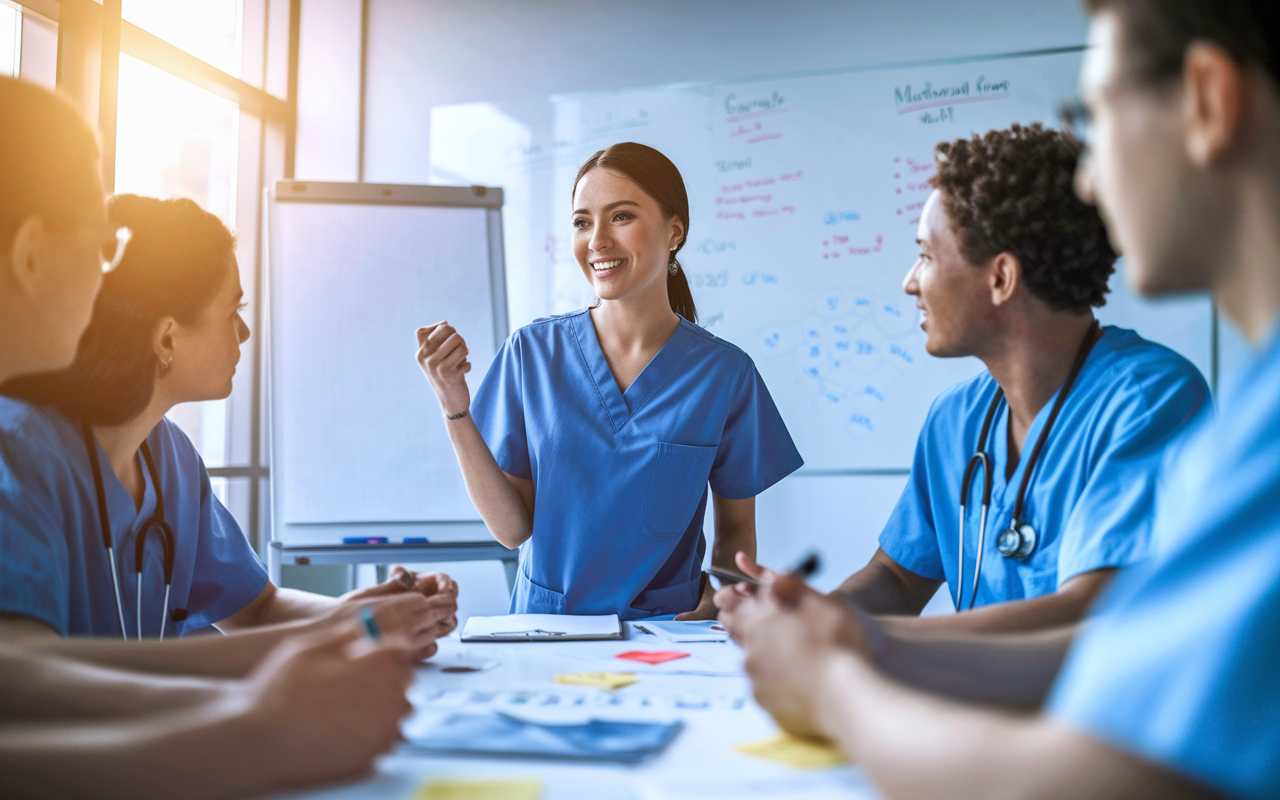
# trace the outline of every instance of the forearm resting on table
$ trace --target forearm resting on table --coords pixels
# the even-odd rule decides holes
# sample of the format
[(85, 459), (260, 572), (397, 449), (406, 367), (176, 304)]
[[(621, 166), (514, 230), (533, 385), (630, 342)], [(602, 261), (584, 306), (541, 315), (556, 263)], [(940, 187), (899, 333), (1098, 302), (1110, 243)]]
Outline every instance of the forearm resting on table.
[(838, 653), (828, 659), (821, 684), (820, 727), (847, 752), (887, 798), (947, 797), (956, 800), (1091, 798), (1157, 798), (1175, 800), (1216, 797), (1203, 787), (1041, 716), (1021, 716), (970, 707), (915, 691), (884, 678), (852, 654)]
[(64, 720), (125, 719), (161, 712), (190, 708), (210, 701), (220, 695), (226, 682), (201, 678), (157, 676), (113, 669), (37, 653), (24, 648), (0, 645), (0, 714), (0, 718), (10, 721), (39, 719), (45, 721)]
[(233, 633), (225, 636), (207, 635), (159, 640), (125, 641), (120, 639), (79, 637), (62, 638), (46, 627), (43, 635), (9, 639), (13, 644), (20, 644), (35, 653), (92, 663), (100, 666), (155, 674), (234, 678), (245, 677), (270, 649), (287, 636), (311, 630), (309, 622), (291, 622)]
[(831, 594), (851, 605), (870, 614), (895, 614), (918, 615), (924, 608), (942, 583), (913, 573), (900, 565), (882, 550), (878, 549), (866, 567), (854, 574)]
[(1030, 632), (1074, 624), (1083, 618), (1089, 607), (1113, 575), (1114, 570), (1106, 569), (1081, 574), (1070, 578), (1058, 591), (1032, 599), (997, 603), (959, 613), (922, 617), (900, 617), (886, 616), (882, 620), (887, 630), (895, 636), (933, 634)]
[(901, 637), (881, 636), (869, 655), (877, 668), (893, 679), (912, 687), (963, 702), (1026, 710), (1039, 708), (1043, 703), (1059, 671), (1078, 627), (1071, 625), (1032, 633), (978, 635)]
[(511, 550), (518, 547), (531, 536), (533, 513), (533, 482), (507, 474), (501, 469), (471, 417), (446, 421), (446, 427), (462, 470), (468, 493), (486, 525), (496, 540)]
[(273, 788), (264, 767), (261, 739), (245, 727), (243, 709), (226, 708), (228, 700), (180, 712), (124, 722), (0, 726), (0, 795), (9, 798), (181, 798), (193, 800), (240, 796)]
[(340, 604), (339, 599), (304, 591), (277, 587), (269, 581), (258, 597), (233, 615), (217, 623), (217, 627), (224, 632), (237, 631), (275, 625), (315, 620), (331, 611)]

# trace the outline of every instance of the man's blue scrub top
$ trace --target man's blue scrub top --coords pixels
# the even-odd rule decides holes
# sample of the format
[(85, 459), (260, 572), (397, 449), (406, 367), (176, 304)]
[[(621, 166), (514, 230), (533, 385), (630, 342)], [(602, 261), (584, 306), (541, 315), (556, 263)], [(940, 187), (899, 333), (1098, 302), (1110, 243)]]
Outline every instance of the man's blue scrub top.
[(1249, 363), (1220, 403), (1220, 416), (1199, 426), (1191, 441), (1174, 456), (1158, 494), (1152, 561), (1121, 573), (1099, 600), (1092, 617), (1073, 646), (1048, 703), (1048, 714), (1129, 752), (1197, 778), (1229, 795), (1257, 799), (1280, 797), (1280, 337), (1275, 337), (1265, 352)]
[[(88, 453), (78, 425), (52, 408), (0, 397), (0, 612), (41, 619), (63, 635), (120, 636), (120, 627)], [(184, 433), (166, 418), (147, 437), (159, 473), (167, 520), (176, 538), (176, 552), (166, 637), (224, 620), (256, 598), (267, 584), (267, 573), (228, 510), (214, 497), (203, 462)], [(136, 637), (136, 535), (155, 510), (156, 494), (145, 466), (146, 489), (141, 511), (116, 477), (99, 446), (104, 481), (128, 636)], [(158, 637), (164, 601), (163, 551), (158, 534), (152, 532), (147, 541), (142, 584), (143, 636)], [(172, 611), (185, 608), (187, 619), (174, 622)]]
[[(1065, 581), (1084, 572), (1129, 564), (1147, 556), (1158, 464), (1165, 448), (1196, 416), (1209, 398), (1209, 389), (1196, 368), (1183, 357), (1128, 330), (1107, 326), (1085, 361), (1040, 454), (1024, 504), (1024, 521), (1033, 524), (1040, 541), (1029, 559), (1004, 559), (996, 549), (996, 537), (1010, 524), (1027, 459), (1056, 401), (1056, 394), (1043, 407), (1030, 428), (1017, 469), (1006, 481), (1008, 406), (1002, 403), (985, 447), (993, 459), (993, 487), (976, 605), (1036, 597), (1056, 591)], [(918, 440), (909, 481), (880, 537), (880, 547), (901, 566), (923, 577), (947, 581), (955, 600), (958, 563), (960, 493), (964, 470), (975, 450), (985, 415), (998, 386), (986, 371), (944, 392), (933, 404)], [(983, 477), (979, 470), (971, 482), (965, 534), (964, 606), (970, 601), (980, 522)]]
[(502, 347), (476, 394), (470, 412), (503, 471), (534, 483), (535, 497), (532, 537), (521, 547), (519, 570), (511, 605), (512, 613), (617, 614), (626, 620), (688, 611), (697, 606), (705, 544), (702, 529), (709, 485), (720, 498), (743, 499), (755, 496), (801, 466), (803, 462), (752, 360), (741, 350), (683, 319), (669, 340), (624, 393), (620, 391), (600, 347), (588, 309), (537, 321), (515, 332)]

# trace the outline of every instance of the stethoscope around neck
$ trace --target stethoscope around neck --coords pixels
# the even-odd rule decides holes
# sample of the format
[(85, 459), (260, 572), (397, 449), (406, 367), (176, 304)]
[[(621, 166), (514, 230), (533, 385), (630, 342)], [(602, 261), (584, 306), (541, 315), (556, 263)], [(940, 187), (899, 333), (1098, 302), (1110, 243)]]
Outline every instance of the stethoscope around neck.
[[(136, 628), (138, 639), (142, 639), (142, 577), (146, 543), (152, 530), (159, 534), (164, 554), (163, 568), (165, 592), (158, 638), (163, 639), (165, 626), (169, 613), (169, 601), (176, 549), (174, 532), (164, 519), (164, 502), (157, 468), (148, 444), (144, 440), (139, 449), (149, 473), (156, 498), (155, 511), (138, 532), (135, 543), (135, 567), (137, 583), (136, 602)], [(88, 421), (82, 421), (82, 431), (93, 475), (102, 535), (110, 567), (115, 601), (122, 637), (128, 639), (125, 625), (122, 596), (114, 549), (102, 470), (98, 457), (97, 444)], [(173, 615), (175, 622), (186, 618), (185, 609), (176, 609)]]
[[(1040, 454), (1065, 401), (1089, 353), (1100, 336), (1100, 325), (1095, 319), (1078, 350), (1070, 370), (1059, 392), (1049, 416), (1028, 458), (1018, 490), (1011, 522), (997, 537), (996, 549), (1005, 558), (1024, 560), (1034, 553), (1038, 543), (1038, 534), (1034, 527), (1023, 518), (1026, 494)], [(973, 580), (968, 608), (974, 607), (981, 574), (993, 480), (992, 471), (994, 460), (985, 450), (996, 414), (1004, 398), (1003, 389), (998, 388), (987, 410), (978, 440), (978, 449), (971, 457), (964, 472), (960, 496), (958, 568), (954, 606), (957, 612), (963, 608), (966, 512), (971, 481), (978, 468), (984, 474), (978, 539)]]

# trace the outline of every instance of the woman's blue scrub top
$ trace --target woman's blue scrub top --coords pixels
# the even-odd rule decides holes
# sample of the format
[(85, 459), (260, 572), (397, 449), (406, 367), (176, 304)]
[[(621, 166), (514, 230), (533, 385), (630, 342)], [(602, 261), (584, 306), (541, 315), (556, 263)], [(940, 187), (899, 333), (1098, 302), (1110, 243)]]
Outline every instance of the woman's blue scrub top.
[(472, 401), (471, 414), (503, 471), (534, 483), (535, 497), (532, 536), (521, 546), (512, 613), (618, 614), (624, 620), (684, 612), (697, 606), (705, 545), (703, 527), (708, 485), (720, 498), (743, 499), (755, 496), (801, 466), (803, 462), (753, 362), (744, 352), (683, 319), (668, 341), (624, 393), (620, 391), (600, 347), (589, 310), (539, 320), (515, 332), (502, 347)]
[[(120, 628), (90, 462), (79, 425), (51, 408), (0, 397), (0, 612), (36, 618), (64, 635), (119, 637)], [(147, 437), (159, 474), (167, 521), (176, 537), (176, 553), (165, 636), (171, 636), (222, 621), (253, 601), (267, 585), (267, 573), (228, 510), (214, 497), (205, 465), (184, 433), (166, 418)], [(140, 511), (98, 447), (128, 635), (135, 638), (137, 584), (135, 536), (154, 513), (156, 490), (144, 465), (145, 497)], [(148, 536), (142, 575), (143, 637), (158, 637), (164, 605), (163, 550), (157, 532)], [(185, 608), (187, 617), (175, 622), (172, 611)]]
[(1157, 500), (1153, 561), (1120, 574), (1103, 595), (1069, 655), (1048, 702), (1049, 715), (1121, 749), (1195, 777), (1229, 796), (1260, 799), (1280, 797), (1280, 337), (1276, 337), (1222, 396), (1220, 418), (1201, 424), (1188, 445), (1174, 454)]
[[(1029, 430), (1018, 466), (1008, 480), (1008, 406), (1002, 403), (984, 449), (993, 457), (993, 485), (976, 606), (1035, 597), (1054, 592), (1071, 577), (1097, 569), (1119, 567), (1147, 557), (1157, 476), (1163, 451), (1205, 407), (1210, 391), (1197, 369), (1183, 357), (1128, 330), (1107, 326), (1085, 361), (1038, 458), (1024, 504), (1023, 522), (1032, 523), (1040, 542), (1029, 559), (1008, 559), (996, 551), (996, 537), (1010, 524), (1027, 459), (1057, 399), (1056, 393), (1039, 412)], [(934, 403), (920, 434), (908, 483), (880, 537), (880, 547), (900, 565), (921, 576), (949, 583), (954, 602), (958, 573), (960, 494), (964, 470), (976, 449), (984, 417), (998, 386), (986, 371), (944, 392)], [(981, 519), (982, 474), (979, 469), (970, 483), (964, 545), (964, 606), (970, 602)]]

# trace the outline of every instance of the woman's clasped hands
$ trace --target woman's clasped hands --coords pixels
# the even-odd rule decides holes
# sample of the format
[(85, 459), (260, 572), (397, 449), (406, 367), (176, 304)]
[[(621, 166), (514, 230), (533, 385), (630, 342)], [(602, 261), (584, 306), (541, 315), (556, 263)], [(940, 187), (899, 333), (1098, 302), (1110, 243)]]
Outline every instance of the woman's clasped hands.
[(342, 595), (341, 602), (328, 616), (328, 622), (343, 622), (354, 619), (362, 607), (372, 608), (377, 627), (383, 634), (401, 636), (418, 660), (430, 658), (437, 650), (436, 640), (448, 635), (457, 627), (457, 606), (458, 586), (448, 575), (438, 572), (418, 574), (397, 566), (389, 579), (377, 585)]

